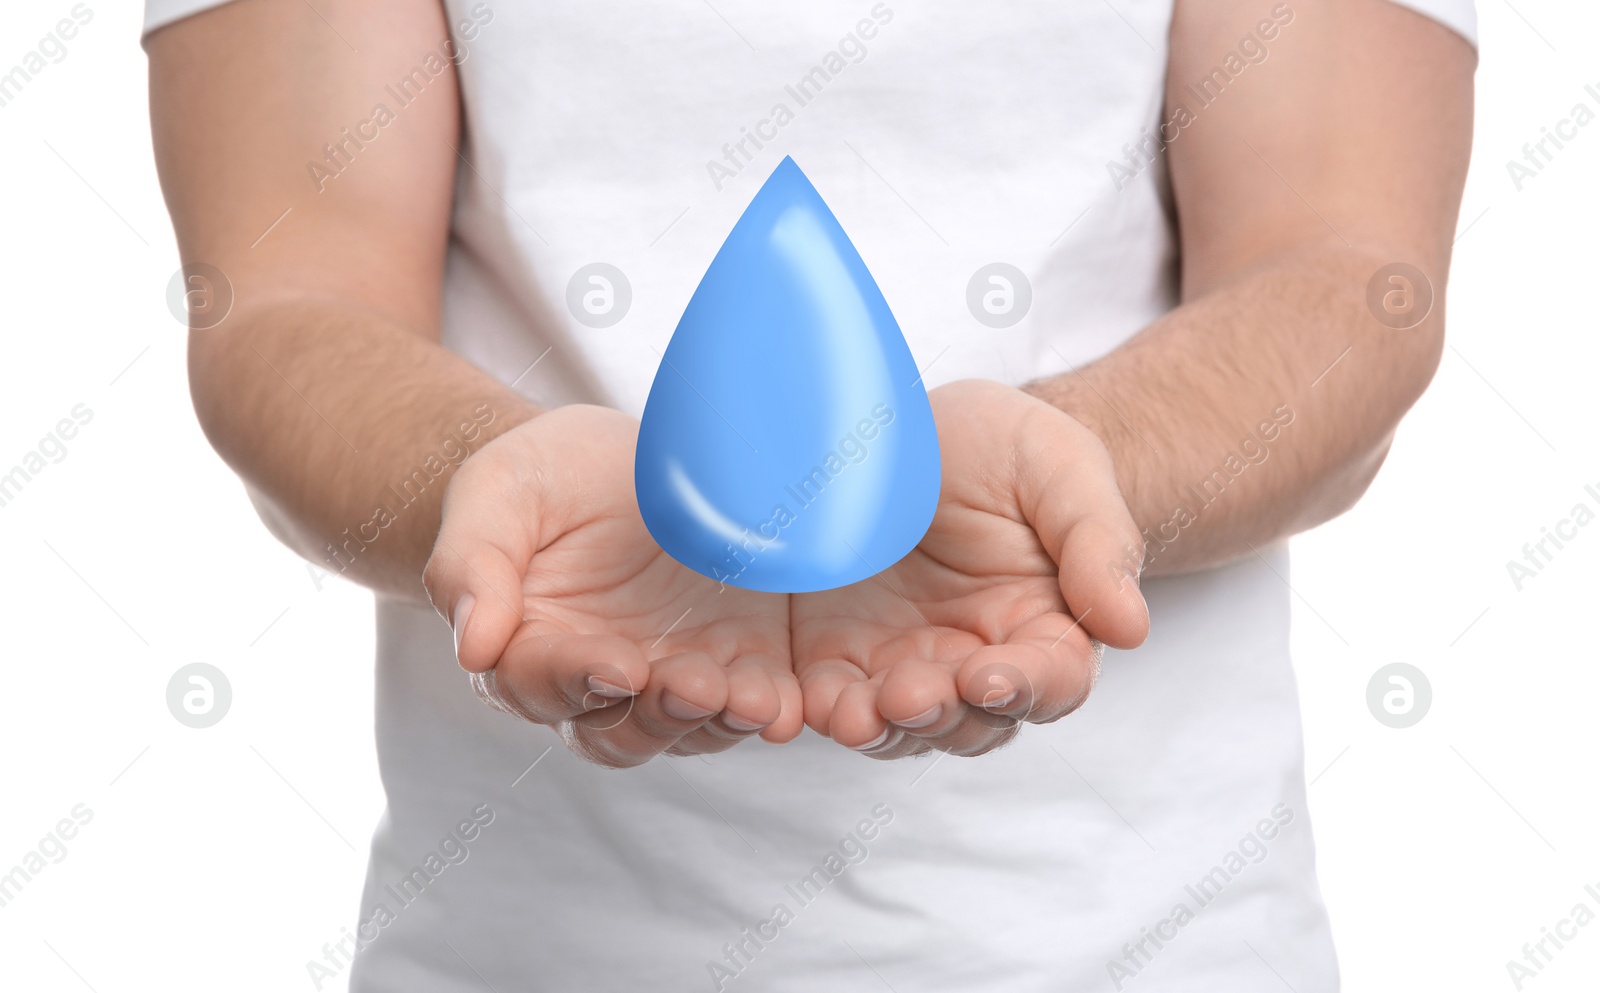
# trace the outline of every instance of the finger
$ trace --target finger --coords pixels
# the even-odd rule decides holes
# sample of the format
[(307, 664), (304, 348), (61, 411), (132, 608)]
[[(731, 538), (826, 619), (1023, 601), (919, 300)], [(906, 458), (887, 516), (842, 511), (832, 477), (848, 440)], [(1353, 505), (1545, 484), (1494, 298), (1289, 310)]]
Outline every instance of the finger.
[(842, 659), (826, 659), (806, 666), (798, 672), (805, 724), (821, 735), (830, 737), (830, 721), (837, 700), (846, 687), (857, 682), (864, 682), (867, 678), (865, 673), (857, 666)]
[(774, 656), (764, 653), (752, 653), (737, 658), (726, 667), (728, 690), (726, 705), (716, 721), (735, 733), (753, 733), (768, 727), (777, 720), (781, 712), (782, 702), (773, 676), (779, 673), (788, 674), (781, 661)]
[(933, 749), (964, 757), (973, 757), (985, 754), (1011, 742), (1020, 731), (1021, 723), (1013, 719), (983, 712), (969, 707), (963, 720), (947, 732), (934, 736), (916, 736)]
[(897, 731), (879, 712), (877, 702), (882, 680), (853, 681), (840, 692), (834, 704), (829, 725), (829, 736), (838, 743), (852, 749), (870, 753), (889, 744), (891, 735)]
[(465, 517), (467, 513), (454, 506), (449, 509), (421, 578), (433, 606), (453, 629), (458, 663), (469, 672), (483, 672), (495, 664), (522, 622), (522, 579), (531, 560), (531, 549), (507, 549), (479, 535)]
[(890, 725), (890, 733), (887, 741), (877, 748), (863, 751), (864, 755), (875, 760), (890, 761), (931, 753), (934, 749), (925, 741)]
[[(1090, 635), (1117, 648), (1130, 649), (1138, 647), (1148, 635), (1150, 619), (1147, 605), (1139, 588), (1138, 574), (1127, 567), (1131, 547), (1122, 528), (1099, 518), (1086, 517), (1073, 524), (1066, 533), (1058, 556), (1060, 585), (1070, 611)], [(1137, 546), (1137, 557), (1142, 561), (1143, 543)]]
[[(1037, 723), (1056, 720), (1080, 706), (1092, 687), (1096, 672), (1091, 662), (1089, 638), (1078, 629), (1068, 628), (1071, 620), (1058, 614), (1032, 621), (1007, 644), (981, 647), (963, 662), (954, 679), (964, 701), (983, 711)], [(1061, 627), (1061, 633), (1047, 640), (1048, 632)], [(1076, 638), (1066, 636), (1076, 630)]]
[(803, 727), (803, 702), (799, 684), (789, 658), (771, 653), (756, 652), (740, 657), (729, 668), (729, 700), (720, 720), (731, 729), (755, 727), (763, 739), (773, 743), (786, 743), (798, 736)]
[[(1090, 635), (1114, 647), (1132, 649), (1142, 643), (1150, 629), (1148, 608), (1137, 583), (1144, 554), (1144, 542), (1119, 490), (1110, 457), (1101, 446), (1089, 449), (1076, 434), (1071, 419), (1043, 418), (1049, 428), (1030, 434), (1025, 462), (1034, 468), (1019, 475), (1019, 500), (1025, 516), (1057, 563), (1060, 587), (1071, 614), (1080, 620)], [(1059, 451), (1078, 451), (1085, 462), (1077, 472), (1048, 471), (1061, 458)]]
[(882, 685), (882, 676), (852, 684), (840, 695), (833, 717), (833, 726), (836, 731), (835, 740), (876, 760), (894, 760), (931, 751), (928, 744), (883, 719), (878, 710), (876, 701)]
[[(668, 750), (671, 755), (708, 754), (723, 751), (761, 731), (777, 721), (782, 709), (782, 701), (772, 674), (780, 662), (774, 657), (757, 652), (737, 659), (726, 667), (728, 686), (727, 703), (720, 713), (683, 737)], [(785, 671), (791, 681), (793, 677)]]
[(702, 652), (687, 652), (652, 662), (647, 687), (634, 699), (632, 708), (620, 722), (605, 710), (582, 714), (563, 726), (570, 748), (587, 759), (611, 767), (632, 767), (647, 761), (703, 725), (727, 705), (728, 685), (725, 670)]
[(772, 675), (780, 700), (780, 717), (760, 733), (762, 739), (774, 744), (786, 743), (795, 739), (805, 727), (803, 694), (798, 680), (791, 670)]
[(716, 720), (712, 718), (665, 748), (663, 753), (674, 756), (689, 756), (714, 754), (725, 751), (744, 740), (754, 736), (754, 733), (744, 733), (732, 732), (722, 727)]
[(634, 697), (645, 690), (651, 681), (651, 667), (636, 643), (616, 635), (544, 634), (534, 630), (508, 648), (493, 669), (493, 683), (508, 710), (534, 723), (551, 724)]
[(885, 677), (878, 704), (881, 713), (909, 734), (936, 749), (960, 755), (981, 754), (1008, 741), (1016, 732), (1017, 720), (970, 705), (957, 694), (956, 672), (952, 667), (918, 660), (906, 660), (892, 667)]
[(900, 661), (889, 668), (883, 678), (883, 684), (877, 700), (877, 707), (884, 719), (913, 734), (935, 733), (953, 727), (960, 719), (966, 705), (957, 692), (953, 667), (931, 663), (921, 659), (912, 658)]

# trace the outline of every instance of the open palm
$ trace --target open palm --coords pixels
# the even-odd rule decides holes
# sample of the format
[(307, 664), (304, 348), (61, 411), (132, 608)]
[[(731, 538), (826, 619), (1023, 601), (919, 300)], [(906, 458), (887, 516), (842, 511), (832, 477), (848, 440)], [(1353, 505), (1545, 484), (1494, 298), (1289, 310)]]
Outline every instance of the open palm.
[(1021, 721), (1043, 722), (1059, 718), (1083, 702), (1099, 673), (1100, 641), (1129, 648), (1143, 640), (1149, 622), (1141, 596), (1118, 568), (1140, 539), (1115, 483), (1109, 457), (1095, 435), (1063, 413), (1012, 388), (970, 380), (931, 393), (943, 460), (942, 493), (933, 523), (920, 545), (886, 572), (846, 588), (792, 597), (791, 615), (795, 671), (803, 690), (806, 723), (835, 740), (885, 759), (935, 749), (970, 755), (990, 750), (1013, 737)]
[(457, 632), (458, 658), (487, 702), (525, 719), (558, 727), (572, 751), (611, 767), (638, 764), (663, 751), (681, 754), (719, 751), (758, 731), (770, 741), (790, 740), (801, 728), (800, 694), (790, 666), (787, 597), (724, 587), (670, 559), (649, 537), (633, 495), (632, 462), (638, 422), (614, 410), (577, 404), (550, 411), (499, 437), (462, 466), (447, 493), (439, 536), (425, 576), (428, 589)]

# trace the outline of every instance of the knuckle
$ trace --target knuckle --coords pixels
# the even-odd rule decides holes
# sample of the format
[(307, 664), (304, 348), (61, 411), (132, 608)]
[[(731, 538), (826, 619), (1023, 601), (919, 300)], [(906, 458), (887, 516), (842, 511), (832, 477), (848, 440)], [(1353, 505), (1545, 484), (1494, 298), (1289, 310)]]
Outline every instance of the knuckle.
[(568, 748), (573, 754), (593, 764), (612, 769), (632, 768), (642, 764), (652, 757), (648, 754), (642, 755), (622, 749), (609, 735), (592, 733), (573, 722), (569, 721), (562, 724), (562, 737)]
[(483, 672), (470, 673), (471, 684), (478, 698), (495, 709), (533, 724), (548, 724), (546, 720), (534, 712), (501, 686), (497, 669), (492, 668)]
[(706, 736), (696, 733), (678, 741), (665, 750), (665, 754), (678, 757), (695, 757), (721, 753), (735, 746), (743, 737), (734, 738)]
[(446, 578), (444, 574), (444, 568), (440, 562), (440, 558), (436, 549), (429, 557), (423, 568), (421, 578), (423, 586), (435, 608), (442, 606), (439, 601)]

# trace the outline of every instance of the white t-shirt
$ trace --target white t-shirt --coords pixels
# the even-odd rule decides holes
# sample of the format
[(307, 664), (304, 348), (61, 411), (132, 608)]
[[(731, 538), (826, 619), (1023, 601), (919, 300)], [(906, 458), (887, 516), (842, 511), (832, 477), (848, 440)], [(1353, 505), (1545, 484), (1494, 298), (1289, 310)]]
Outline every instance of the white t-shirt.
[[(429, 610), (380, 599), (376, 729), (388, 810), (375, 835), (367, 885), (351, 930), (364, 936), (352, 969), (335, 960), (312, 985), (361, 991), (604, 990), (917, 991), (1237, 991), (1291, 986), (1300, 993), (1335, 991), (1338, 970), (1314, 871), (1296, 693), (1288, 652), (1287, 552), (1278, 545), (1258, 559), (1204, 574), (1146, 581), (1153, 633), (1137, 652), (1108, 652), (1100, 684), (1081, 711), (982, 758), (875, 762), (811, 734), (777, 748), (755, 740), (715, 757), (658, 759), (636, 770), (607, 771), (572, 758), (553, 734), (480, 705), (454, 661), (449, 629)], [(1175, 244), (1163, 162), (1127, 170), (1122, 147), (1155, 130), (1162, 106), (1171, 0), (983, 5), (954, 0), (551, 2), (449, 0), (467, 122), (446, 288), (445, 344), (546, 405), (586, 400), (640, 413), (665, 343), (706, 266), (760, 184), (786, 154), (802, 166), (847, 231), (891, 304), (929, 386), (975, 375), (1018, 384), (1101, 356), (1174, 305)], [(1031, 284), (1031, 309), (1011, 327), (986, 327), (968, 310), (967, 285), (982, 266), (1016, 265)], [(606, 328), (581, 323), (567, 305), (569, 280), (596, 261), (621, 269), (632, 293), (626, 316)], [(1471, 0), (1407, 2), (1474, 38)], [(149, 0), (151, 29), (218, 0)], [(1262, 0), (1261, 17), (1292, 33), (1293, 5)]]

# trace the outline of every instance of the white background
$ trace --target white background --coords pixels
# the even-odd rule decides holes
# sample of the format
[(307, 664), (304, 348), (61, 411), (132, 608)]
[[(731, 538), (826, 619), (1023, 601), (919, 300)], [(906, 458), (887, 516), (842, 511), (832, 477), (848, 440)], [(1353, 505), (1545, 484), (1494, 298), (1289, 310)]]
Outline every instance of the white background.
[[(310, 989), (304, 966), (353, 919), (369, 833), (383, 810), (373, 747), (370, 596), (352, 585), (314, 575), (261, 529), (232, 474), (211, 454), (188, 408), (183, 330), (166, 309), (164, 290), (178, 264), (150, 155), (138, 4), (103, 5), (69, 48), (0, 113), (5, 182), (0, 185), (0, 472), (10, 470), (79, 402), (94, 410), (92, 423), (0, 515), (4, 669), (0, 691), (0, 873), (10, 870), (78, 803), (93, 809), (93, 821), (0, 914), (0, 986), (35, 991)], [(1600, 344), (1594, 313), (1600, 121), (1590, 125), (1518, 193), (1504, 165), (1582, 101), (1600, 109), (1600, 15), (1591, 3), (1482, 0), (1477, 134), (1449, 300), (1451, 342), (1434, 385), (1404, 425), (1384, 472), (1356, 511), (1294, 542), (1295, 652), (1305, 713), (1310, 796), (1323, 882), (1349, 990), (1514, 990), (1505, 965), (1582, 900), (1600, 909), (1600, 816), (1594, 758), (1599, 722), (1600, 521), (1588, 527), (1518, 593), (1505, 566), (1581, 501), (1600, 509), (1600, 451), (1595, 442)], [(1421, 667), (1433, 684), (1433, 707), (1421, 724), (1400, 731), (1380, 725), (1366, 709), (1366, 683), (1378, 667), (1399, 660)], [(233, 686), (233, 708), (218, 726), (194, 731), (168, 715), (164, 691), (175, 669), (202, 660), (224, 669)], [(1593, 990), (1600, 962), (1600, 922), (1587, 926), (1525, 990)], [(58, 0), (0, 9), (0, 69), (16, 63), (72, 5)]]

